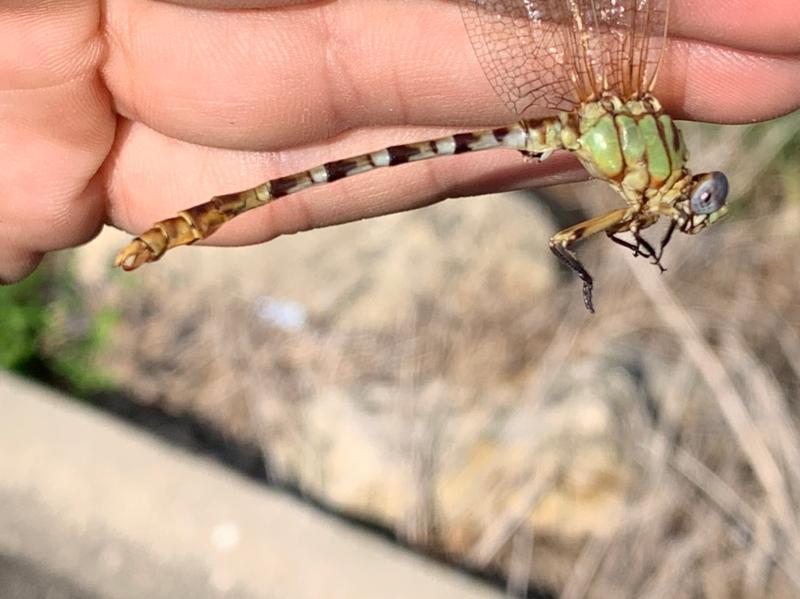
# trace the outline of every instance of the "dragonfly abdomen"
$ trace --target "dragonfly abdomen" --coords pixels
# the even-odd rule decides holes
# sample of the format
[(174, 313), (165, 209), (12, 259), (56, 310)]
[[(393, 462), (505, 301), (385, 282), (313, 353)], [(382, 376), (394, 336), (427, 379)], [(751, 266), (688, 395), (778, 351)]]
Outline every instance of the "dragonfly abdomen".
[(303, 172), (275, 179), (266, 183), (270, 201), (302, 190), (315, 185), (329, 183), (375, 169), (399, 165), (438, 157), (503, 147), (513, 149), (526, 150), (528, 132), (520, 122), (511, 126), (481, 131), (456, 134), (434, 140), (392, 146), (373, 152), (350, 158), (329, 162)]
[(136, 238), (117, 255), (116, 264), (127, 270), (132, 270), (144, 263), (156, 260), (170, 248), (189, 244), (208, 237), (227, 221), (242, 213), (314, 186), (332, 183), (338, 180), (380, 168), (394, 166), (438, 157), (499, 148), (519, 150), (529, 156), (543, 159), (554, 150), (564, 148), (560, 138), (561, 124), (556, 117), (542, 120), (524, 120), (505, 127), (456, 134), (434, 140), (392, 146), (350, 158), (332, 161), (304, 171), (274, 179), (247, 190), (214, 197), (209, 201), (179, 212), (177, 216), (159, 222)]

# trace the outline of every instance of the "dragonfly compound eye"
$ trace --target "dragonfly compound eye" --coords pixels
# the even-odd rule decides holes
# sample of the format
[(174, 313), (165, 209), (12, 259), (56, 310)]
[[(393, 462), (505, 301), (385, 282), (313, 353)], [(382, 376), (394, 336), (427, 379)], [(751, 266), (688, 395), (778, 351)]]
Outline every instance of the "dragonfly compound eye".
[(724, 207), (728, 193), (729, 187), (728, 181), (725, 175), (719, 171), (697, 176), (690, 200), (690, 209), (693, 214), (712, 214)]

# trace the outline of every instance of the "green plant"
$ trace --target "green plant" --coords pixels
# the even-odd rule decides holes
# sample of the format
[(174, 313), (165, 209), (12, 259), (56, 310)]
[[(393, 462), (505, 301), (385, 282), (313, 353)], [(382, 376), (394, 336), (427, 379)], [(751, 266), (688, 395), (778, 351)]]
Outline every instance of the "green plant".
[(118, 318), (117, 310), (106, 306), (93, 306), (87, 293), (76, 279), (68, 262), (60, 257), (47, 261), (28, 278), (17, 284), (0, 288), (0, 367), (62, 387), (79, 396), (84, 396), (113, 387), (113, 382), (96, 366), (95, 358), (105, 345)]
[(0, 288), (0, 367), (28, 375), (35, 375), (42, 367), (39, 357), (39, 342), (48, 325), (47, 308), (43, 298), (46, 282), (46, 276), (42, 268), (20, 283)]

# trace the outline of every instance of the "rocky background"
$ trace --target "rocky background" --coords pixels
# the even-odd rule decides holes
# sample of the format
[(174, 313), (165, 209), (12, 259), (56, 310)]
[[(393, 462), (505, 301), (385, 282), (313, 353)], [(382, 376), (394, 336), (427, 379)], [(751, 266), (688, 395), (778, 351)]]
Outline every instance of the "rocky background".
[(131, 276), (113, 272), (108, 264), (124, 236), (111, 231), (81, 250), (74, 263), (92, 312), (112, 307), (120, 314), (96, 362), (125, 394), (172, 414), (190, 415), (229, 438), (261, 449), (269, 479), (296, 489), (324, 507), (385, 528), (415, 548), (502, 578), (514, 594), (549, 592), (562, 597), (796, 597), (800, 592), (800, 439), (797, 401), (800, 378), (800, 122), (796, 117), (771, 125), (739, 128), (687, 127), (697, 169), (726, 169), (732, 182), (734, 206), (730, 218), (693, 239), (677, 234), (666, 255), (666, 275), (602, 238), (583, 243), (578, 252), (596, 278), (596, 316), (583, 310), (579, 284), (550, 256), (546, 239), (559, 228), (611, 208), (618, 202), (602, 184), (588, 183), (523, 194), (454, 200), (423, 210), (297, 235), (251, 249), (182, 249)]

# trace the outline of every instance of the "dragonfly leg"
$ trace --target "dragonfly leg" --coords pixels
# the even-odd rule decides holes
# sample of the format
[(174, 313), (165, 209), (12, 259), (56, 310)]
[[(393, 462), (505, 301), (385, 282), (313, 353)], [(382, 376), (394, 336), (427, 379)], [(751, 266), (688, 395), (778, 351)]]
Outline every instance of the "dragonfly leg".
[(652, 254), (650, 254), (646, 246), (640, 243), (635, 245), (619, 237), (615, 234), (607, 231), (607, 236), (614, 242), (632, 251), (635, 257), (642, 256), (646, 258), (656, 257)]
[(672, 232), (668, 231), (658, 252), (653, 247), (639, 232), (638, 227), (632, 226), (629, 229), (635, 240), (636, 244), (631, 243), (617, 236), (616, 232), (607, 231), (607, 236), (614, 242), (632, 251), (635, 257), (642, 256), (648, 259), (652, 259), (651, 264), (657, 265), (662, 273), (667, 270), (661, 263), (665, 241), (668, 242)]
[(592, 277), (577, 258), (575, 254), (568, 248), (566, 243), (555, 242), (551, 239), (550, 246), (551, 250), (563, 264), (575, 272), (583, 282), (583, 293), (584, 305), (589, 312), (594, 313), (593, 301), (592, 299), (593, 281)]
[(594, 234), (614, 227), (629, 217), (630, 208), (624, 208), (615, 210), (604, 215), (572, 226), (559, 232), (550, 239), (549, 245), (551, 250), (563, 264), (576, 273), (583, 283), (583, 295), (584, 305), (590, 312), (594, 313), (592, 294), (593, 290), (593, 279), (572, 250), (572, 246), (578, 241)]
[(670, 241), (678, 223), (677, 220), (672, 219), (670, 223), (669, 227), (665, 235), (661, 241), (659, 251), (656, 257), (659, 264), (663, 255), (664, 251), (666, 247)]
[[(657, 253), (650, 243), (640, 235), (638, 229), (634, 229), (632, 232), (639, 248), (640, 248), (639, 253), (647, 258), (651, 258), (653, 259), (651, 263), (659, 267), (661, 273), (665, 272), (666, 268), (661, 263), (661, 257), (660, 253)], [(641, 249), (644, 249), (647, 253), (642, 252)]]
[(522, 154), (524, 162), (542, 162), (546, 160), (552, 154), (553, 150), (548, 150), (540, 152), (536, 152), (527, 150), (518, 150)]

